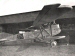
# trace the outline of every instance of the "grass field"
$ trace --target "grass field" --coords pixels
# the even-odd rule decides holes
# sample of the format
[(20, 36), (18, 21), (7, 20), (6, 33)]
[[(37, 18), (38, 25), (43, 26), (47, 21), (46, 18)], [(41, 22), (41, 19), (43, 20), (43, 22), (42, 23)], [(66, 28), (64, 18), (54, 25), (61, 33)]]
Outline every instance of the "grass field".
[[(61, 45), (54, 47), (51, 48), (50, 46), (44, 46), (37, 44), (29, 46), (26, 45), (22, 45), (12, 46), (0, 46), (0, 56), (75, 56), (75, 45), (71, 45), (65, 46), (67, 45)], [(27, 47), (26, 48), (26, 46), (27, 46)]]
[[(43, 44), (39, 43), (35, 43), (31, 44), (33, 43), (27, 44), (25, 44), (25, 41), (14, 41), (6, 43), (6, 45), (2, 46), (0, 46), (0, 56), (75, 56), (75, 45), (70, 44), (70, 45), (67, 46), (67, 45), (62, 44), (55, 47), (52, 47), (52, 48), (49, 46), (44, 46)], [(70, 42), (74, 42), (75, 38), (74, 39), (75, 35), (75, 31), (74, 30), (70, 31), (69, 30), (65, 30), (63, 31), (58, 35), (67, 35), (65, 36), (69, 35), (70, 37)], [(0, 34), (4, 37), (2, 38), (7, 38), (6, 37), (9, 39), (10, 39), (14, 38), (12, 39), (16, 39), (17, 35), (13, 35), (5, 33)], [(68, 32), (70, 33), (67, 33)], [(3, 36), (3, 34), (4, 34), (4, 35)], [(10, 36), (10, 37), (9, 38), (9, 36)], [(0, 37), (1, 38), (3, 37)], [(64, 40), (63, 39), (63, 41), (64, 41)], [(17, 44), (19, 45), (16, 45)], [(11, 38), (11, 37), (12, 37), (12, 38)]]

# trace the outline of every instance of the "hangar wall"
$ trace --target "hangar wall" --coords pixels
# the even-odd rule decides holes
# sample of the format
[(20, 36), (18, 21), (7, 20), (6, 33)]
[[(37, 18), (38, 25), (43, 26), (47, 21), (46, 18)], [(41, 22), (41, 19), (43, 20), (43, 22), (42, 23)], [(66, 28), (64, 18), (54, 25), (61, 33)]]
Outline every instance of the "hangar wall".
[(31, 26), (33, 21), (30, 22), (20, 23), (6, 24), (3, 24), (2, 26), (4, 30), (3, 31), (7, 33), (14, 34), (18, 34), (19, 30), (25, 29), (26, 28), (30, 26)]
[[(60, 42), (65, 42), (69, 41), (69, 43), (74, 44), (75, 44), (75, 18), (71, 18), (67, 19), (63, 19), (59, 20), (60, 19), (56, 20), (56, 23), (59, 23), (62, 30), (60, 34), (58, 35), (66, 35), (67, 36), (64, 40), (60, 40)], [(68, 39), (69, 39), (69, 40), (68, 41)]]
[[(12, 24), (6, 24), (2, 25), (4, 29), (4, 32), (12, 34), (16, 34), (17, 33), (18, 35), (18, 31), (21, 29), (24, 29), (29, 26), (32, 25), (32, 22), (26, 22), (28, 23), (24, 23)], [(74, 44), (75, 44), (75, 30), (73, 29), (62, 29), (60, 26), (61, 30), (61, 33), (57, 35), (59, 36), (64, 35), (67, 37), (64, 39), (59, 40), (59, 43), (67, 43), (68, 40), (69, 42), (69, 43)], [(65, 27), (64, 26), (64, 28), (65, 28)], [(69, 37), (69, 40), (68, 39)]]
[[(3, 29), (3, 32), (10, 33), (10, 34), (14, 34), (18, 33), (18, 30), (23, 29), (24, 29), (29, 26), (32, 25), (32, 21), (34, 21), (37, 16), (39, 12), (40, 11), (37, 12), (33, 13), (35, 12), (25, 13), (27, 14), (24, 13), (16, 15), (18, 14), (14, 15), (12, 15), (4, 16), (0, 17), (0, 23)], [(64, 35), (68, 36), (69, 34), (70, 37), (69, 42), (71, 43), (75, 43), (75, 28), (73, 29), (65, 29), (67, 30), (63, 29), (62, 28), (62, 32), (58, 35)], [(57, 23), (61, 24), (59, 25), (68, 24), (74, 24), (75, 25), (75, 19), (70, 19), (66, 20), (62, 19), (61, 20), (57, 20), (56, 24)], [(61, 40), (59, 41), (64, 43), (65, 42), (66, 44), (66, 39), (68, 38)], [(65, 28), (64, 26), (63, 28)], [(69, 28), (68, 26), (67, 28)], [(30, 21), (30, 22), (29, 23), (29, 21)], [(69, 33), (68, 34), (68, 32), (69, 32)], [(74, 27), (75, 27), (75, 26), (74, 26)]]
[(23, 22), (34, 21), (39, 13), (39, 11), (35, 11), (31, 12), (23, 13), (18, 14), (8, 15), (4, 16), (0, 16), (0, 24), (8, 24), (11, 23), (9, 24), (14, 23), (19, 23)]

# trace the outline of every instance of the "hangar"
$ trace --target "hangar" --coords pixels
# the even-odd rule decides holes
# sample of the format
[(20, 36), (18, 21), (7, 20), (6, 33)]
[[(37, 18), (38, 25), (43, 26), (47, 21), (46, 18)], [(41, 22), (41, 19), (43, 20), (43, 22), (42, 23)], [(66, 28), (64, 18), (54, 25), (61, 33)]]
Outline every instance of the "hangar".
[[(40, 11), (32, 11), (32, 12), (27, 12), (28, 13), (12, 14), (12, 15), (0, 16), (0, 30), (1, 32), (4, 32), (4, 35), (3, 34), (1, 34), (1, 38), (5, 38), (5, 36), (9, 36), (13, 34), (14, 35), (14, 34), (18, 34), (19, 33), (19, 30), (21, 30), (27, 28), (28, 27), (31, 26), (35, 19), (36, 19), (37, 16), (37, 17)], [(74, 38), (75, 36), (74, 36), (75, 30), (74, 31), (75, 23), (74, 22), (75, 22), (75, 19), (73, 19), (72, 18), (67, 20), (67, 19), (58, 19), (58, 20), (56, 20), (56, 23), (60, 24), (61, 28), (62, 28), (62, 32), (60, 33), (60, 35), (69, 35), (70, 36), (70, 41), (69, 41), (70, 43), (75, 43), (75, 39)], [(67, 42), (65, 40), (63, 40), (59, 42)], [(7, 33), (9, 33), (8, 35)], [(4, 35), (6, 35), (4, 36)], [(66, 30), (65, 30), (66, 29)]]
[[(13, 14), (13, 15), (2, 16), (0, 17), (0, 31), (1, 31), (0, 37), (1, 36), (1, 38), (7, 37), (6, 36), (10, 36), (10, 39), (11, 39), (11, 35), (13, 35), (12, 37), (14, 37), (14, 35), (19, 33), (19, 30), (22, 30), (32, 25), (32, 24), (38, 15), (38, 14), (41, 14), (40, 11), (27, 12), (29, 13)], [(61, 32), (59, 34), (57, 34), (57, 37), (58, 35), (64, 35), (67, 36), (66, 38), (63, 39), (57, 40), (58, 42), (63, 44), (63, 43), (67, 43), (66, 40), (69, 41), (69, 44), (75, 44), (75, 39), (74, 38), (75, 35), (74, 34), (75, 33), (75, 30), (74, 29), (75, 29), (75, 23), (74, 23), (75, 19), (70, 18), (67, 20), (67, 19), (58, 19), (56, 20), (56, 23), (60, 24)], [(54, 56), (54, 53), (53, 52), (61, 52), (58, 55), (61, 55), (61, 53), (63, 54), (64, 53), (67, 52), (66, 54), (63, 55), (69, 55), (69, 53), (71, 53), (72, 52), (74, 54), (74, 49), (72, 48), (72, 51), (70, 51), (70, 52), (68, 50), (71, 50), (71, 48), (72, 46), (68, 46), (68, 48), (66, 46), (63, 46), (62, 47), (60, 46), (60, 48), (59, 48), (59, 46), (54, 48), (52, 48), (52, 50), (50, 48), (49, 51), (51, 50), (51, 53), (49, 53), (49, 55), (53, 55)], [(29, 45), (26, 44), (26, 45), (24, 45), (23, 47), (22, 46), (20, 47), (21, 48), (16, 51), (16, 52), (23, 51), (24, 48), (26, 48), (29, 47), (30, 45), (34, 45), (34, 44), (29, 44)], [(22, 43), (21, 43), (21, 41), (12, 42), (11, 46), (14, 43), (16, 44), (16, 42), (20, 44), (25, 44), (24, 42), (26, 42), (23, 40)], [(44, 50), (42, 48), (41, 49), (39, 48), (40, 50), (38, 50), (37, 47), (36, 50), (40, 51), (40, 53), (38, 52), (41, 55), (40, 53), (42, 52), (42, 53), (45, 53), (48, 50), (47, 48), (45, 52), (43, 52)], [(37, 54), (35, 53), (35, 49), (33, 47), (31, 47), (32, 50), (34, 50), (34, 52), (32, 52), (34, 56), (34, 54)], [(9, 46), (11, 42), (8, 43)], [(60, 12), (57, 13), (59, 15)], [(57, 49), (61, 49), (57, 51)], [(18, 55), (16, 53), (14, 55)], [(59, 10), (57, 9), (57, 11), (55, 13)], [(42, 49), (43, 51), (41, 51)], [(27, 46), (27, 47), (24, 47)], [(39, 46), (39, 45), (37, 44)], [(66, 49), (68, 49), (66, 50)], [(26, 51), (27, 52), (27, 50)], [(62, 51), (62, 50), (64, 50)], [(66, 51), (64, 52), (64, 51)], [(53, 8), (53, 7), (52, 7)], [(49, 8), (48, 9), (49, 9)], [(52, 14), (53, 15), (53, 14)], [(63, 15), (62, 15), (63, 16)], [(40, 16), (41, 17), (41, 16)], [(55, 16), (56, 17), (56, 16)], [(41, 20), (42, 20), (42, 19)], [(37, 23), (38, 24), (38, 23)], [(9, 33), (9, 34), (8, 34)], [(41, 34), (42, 35), (42, 34)], [(36, 46), (36, 45), (35, 46)], [(49, 47), (48, 47), (49, 48)], [(13, 48), (14, 49), (14, 48)], [(23, 49), (22, 48), (23, 48)], [(44, 48), (45, 49), (45, 48)], [(21, 50), (20, 50), (21, 49)], [(54, 50), (53, 49), (54, 49)], [(52, 50), (53, 50), (53, 51)], [(13, 52), (13, 51), (12, 51)], [(30, 51), (31, 52), (31, 51)], [(73, 52), (72, 52), (73, 51)], [(62, 52), (63, 52), (63, 53)], [(68, 52), (69, 52), (69, 53)], [(47, 54), (47, 53), (46, 53)], [(51, 53), (52, 53), (52, 54)], [(57, 55), (57, 54), (56, 54)]]
[[(18, 29), (20, 29), (20, 28), (25, 28), (25, 27), (28, 27), (28, 25), (30, 26), (31, 24), (30, 25), (29, 24), (27, 24), (27, 22), (33, 22), (36, 19), (37, 15), (38, 15), (39, 11), (35, 11), (36, 12), (20, 13), (20, 14), (13, 14), (14, 15), (0, 16), (0, 24), (2, 27), (5, 28), (6, 30), (4, 31), (9, 32), (14, 34), (15, 32), (17, 32)], [(14, 29), (13, 27), (15, 27)], [(9, 27), (9, 26), (11, 26)], [(19, 28), (17, 29), (17, 28)], [(8, 30), (8, 29), (10, 29)], [(26, 23), (25, 22), (26, 22)], [(26, 26), (27, 25), (27, 26)], [(7, 28), (7, 29), (6, 28)], [(15, 30), (16, 29), (16, 30)]]

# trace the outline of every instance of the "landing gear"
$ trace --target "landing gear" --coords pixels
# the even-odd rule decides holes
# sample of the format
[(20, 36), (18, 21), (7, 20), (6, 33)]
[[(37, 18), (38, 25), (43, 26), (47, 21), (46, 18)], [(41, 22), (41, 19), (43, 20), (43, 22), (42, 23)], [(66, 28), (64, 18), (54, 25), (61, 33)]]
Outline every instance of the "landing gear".
[(51, 41), (50, 45), (52, 46), (50, 47), (54, 47), (57, 46), (57, 41)]

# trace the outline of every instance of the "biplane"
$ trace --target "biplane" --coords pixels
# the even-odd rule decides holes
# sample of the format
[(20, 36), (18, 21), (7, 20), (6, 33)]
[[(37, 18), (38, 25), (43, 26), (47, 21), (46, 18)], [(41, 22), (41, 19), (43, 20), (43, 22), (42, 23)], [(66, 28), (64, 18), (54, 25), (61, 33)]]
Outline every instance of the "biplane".
[[(58, 19), (63, 19), (64, 17), (65, 16), (61, 17), (61, 16), (68, 12), (72, 10), (72, 7), (66, 6), (62, 6), (59, 4), (53, 4), (51, 5), (45, 5), (38, 15), (33, 23), (33, 25), (29, 27), (24, 29), (23, 31), (30, 30), (30, 32), (34, 32), (33, 34), (37, 36), (35, 36), (35, 37), (31, 39), (30, 37), (29, 40), (33, 40), (32, 43), (36, 43), (37, 42), (42, 43), (49, 44), (53, 47), (57, 45), (57, 41), (55, 40), (64, 38), (67, 36), (55, 36), (61, 32), (61, 30), (59, 24), (56, 24), (55, 20), (56, 21)], [(3, 42), (7, 40), (8, 39), (1, 39), (0, 42)], [(37, 35), (35, 34), (34, 34), (35, 32), (39, 32)], [(25, 39), (23, 40), (27, 40), (29, 39)], [(36, 26), (36, 30), (35, 28)], [(38, 29), (37, 30), (37, 28), (38, 28)]]

